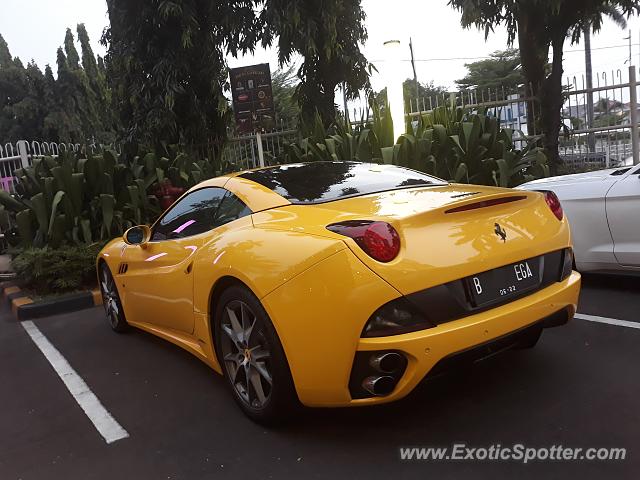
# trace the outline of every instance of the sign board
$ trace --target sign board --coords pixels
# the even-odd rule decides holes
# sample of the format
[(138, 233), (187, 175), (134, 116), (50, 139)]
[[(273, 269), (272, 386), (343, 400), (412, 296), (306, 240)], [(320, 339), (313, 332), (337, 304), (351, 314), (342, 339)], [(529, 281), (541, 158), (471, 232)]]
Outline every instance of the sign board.
[(236, 130), (238, 134), (249, 134), (273, 129), (275, 125), (275, 115), (271, 77), (269, 64), (260, 64), (251, 66), (230, 69), (230, 80), (234, 113), (235, 114)]

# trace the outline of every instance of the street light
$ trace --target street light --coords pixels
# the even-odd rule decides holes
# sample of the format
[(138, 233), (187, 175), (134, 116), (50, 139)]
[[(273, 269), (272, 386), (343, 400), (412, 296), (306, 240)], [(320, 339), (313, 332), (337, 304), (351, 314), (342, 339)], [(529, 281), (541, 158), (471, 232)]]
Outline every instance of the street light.
[(401, 42), (397, 39), (384, 42), (386, 61), (384, 72), (387, 90), (387, 97), (393, 123), (394, 137), (394, 141), (405, 132), (405, 118), (404, 105), (403, 84), (404, 78), (401, 66), (402, 65), (401, 56)]

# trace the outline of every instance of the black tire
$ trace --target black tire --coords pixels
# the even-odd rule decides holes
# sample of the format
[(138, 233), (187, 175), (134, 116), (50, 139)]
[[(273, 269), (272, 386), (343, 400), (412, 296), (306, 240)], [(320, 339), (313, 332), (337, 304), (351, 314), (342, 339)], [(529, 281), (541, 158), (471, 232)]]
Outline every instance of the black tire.
[(543, 328), (541, 327), (527, 333), (527, 334), (518, 344), (516, 348), (519, 349), (530, 349), (534, 348), (537, 344), (542, 334)]
[(247, 416), (257, 423), (273, 426), (290, 419), (299, 404), (286, 357), (280, 341), (274, 327), (262, 305), (252, 292), (242, 286), (235, 285), (226, 289), (221, 295), (215, 307), (214, 330), (217, 355), (225, 377), (235, 400)]
[(126, 318), (124, 310), (121, 303), (115, 280), (106, 263), (101, 263), (100, 268), (100, 276), (99, 280), (101, 293), (102, 293), (103, 305), (107, 319), (113, 331), (120, 333), (126, 332), (129, 328)]

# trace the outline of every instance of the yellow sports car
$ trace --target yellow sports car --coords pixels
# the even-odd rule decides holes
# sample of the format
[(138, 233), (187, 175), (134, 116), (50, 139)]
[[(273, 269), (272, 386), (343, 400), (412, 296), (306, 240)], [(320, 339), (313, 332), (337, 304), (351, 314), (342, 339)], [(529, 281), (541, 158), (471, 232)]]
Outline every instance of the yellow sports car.
[(274, 421), (296, 404), (319, 407), (369, 405), (397, 400), (407, 395), (425, 376), (438, 374), (459, 361), (475, 361), (509, 347), (533, 347), (543, 328), (565, 324), (575, 313), (581, 278), (572, 268), (570, 229), (555, 194), (453, 184), (415, 171), (394, 166), (348, 162), (319, 162), (263, 168), (211, 179), (189, 190), (151, 226), (133, 227), (105, 247), (96, 261), (107, 316), (114, 330), (120, 332), (130, 325), (160, 336), (188, 350), (226, 377), (233, 395), (246, 414), (258, 421)]

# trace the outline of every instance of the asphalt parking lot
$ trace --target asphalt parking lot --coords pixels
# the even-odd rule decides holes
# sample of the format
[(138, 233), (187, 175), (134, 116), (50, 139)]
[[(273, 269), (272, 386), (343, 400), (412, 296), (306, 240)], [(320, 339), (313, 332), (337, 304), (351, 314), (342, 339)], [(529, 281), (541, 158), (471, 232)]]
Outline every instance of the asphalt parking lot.
[[(561, 478), (638, 478), (640, 467), (640, 329), (576, 319), (566, 327), (546, 331), (535, 350), (509, 352), (466, 370), (423, 383), (408, 399), (388, 406), (365, 409), (307, 410), (291, 424), (268, 431), (245, 418), (234, 403), (222, 379), (185, 351), (139, 331), (120, 336), (110, 332), (100, 308), (36, 320), (35, 325), (63, 356), (129, 436), (109, 444), (105, 442), (21, 324), (14, 321), (4, 306), (0, 318), (0, 479), (76, 479), (319, 478), (514, 478)], [(457, 442), (476, 447), (523, 444), (529, 446), (626, 447), (625, 461), (535, 461), (530, 463), (487, 461), (400, 461), (400, 447), (449, 447)], [(592, 276), (585, 279), (579, 309), (580, 314), (640, 322), (640, 279)]]

